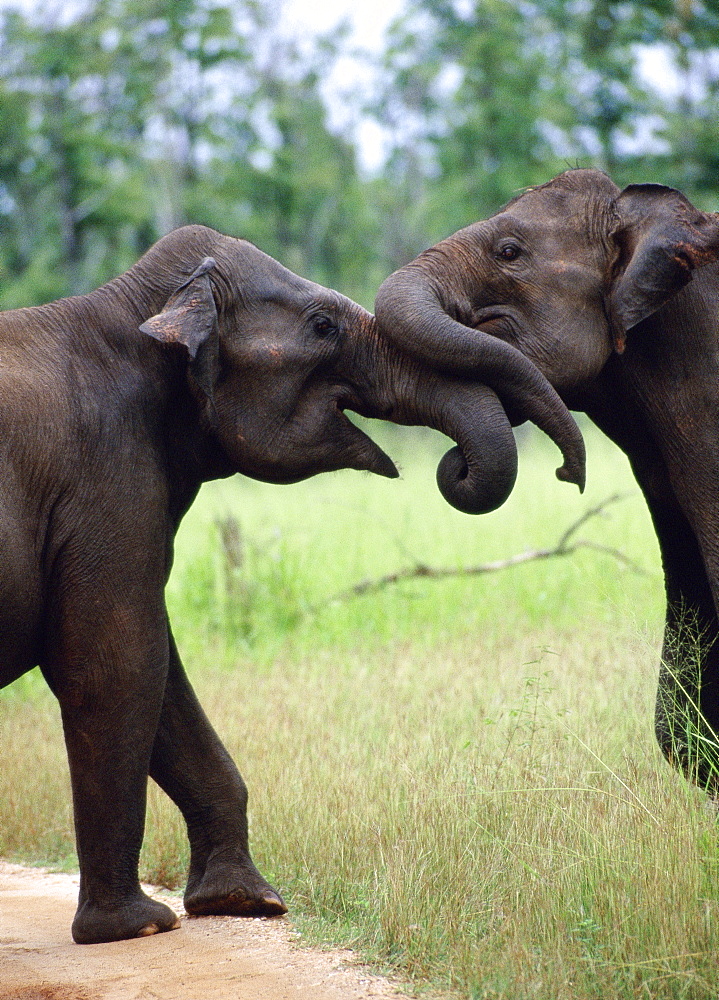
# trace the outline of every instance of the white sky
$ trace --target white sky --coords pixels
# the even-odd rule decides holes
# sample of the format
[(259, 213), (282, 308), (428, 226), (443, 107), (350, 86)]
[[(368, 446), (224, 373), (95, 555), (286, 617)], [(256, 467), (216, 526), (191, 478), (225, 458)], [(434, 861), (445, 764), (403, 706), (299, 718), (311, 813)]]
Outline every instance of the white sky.
[(402, 6), (402, 0), (286, 0), (287, 27), (293, 29), (296, 25), (297, 33), (308, 31), (315, 33), (323, 32), (339, 23), (342, 18), (349, 18), (353, 26), (353, 42), (360, 46), (374, 50), (379, 49), (383, 32), (393, 18), (397, 16)]
[[(378, 48), (384, 28), (399, 11), (403, 0), (284, 0), (283, 21), (286, 17), (288, 27), (296, 27), (298, 31), (322, 32), (334, 26), (344, 17), (349, 17), (355, 28), (353, 40), (358, 44), (374, 49)], [(82, 0), (45, 0), (44, 6), (61, 13), (66, 10), (70, 14), (82, 4)], [(14, 7), (23, 10), (31, 10), (44, 0), (0, 0), (0, 8)]]
[[(328, 106), (330, 127), (344, 129), (349, 127), (356, 137), (360, 165), (370, 173), (380, 168), (385, 159), (387, 136), (377, 123), (367, 118), (357, 117), (358, 95), (370, 97), (373, 89), (374, 76), (367, 63), (349, 53), (354, 49), (363, 49), (375, 53), (381, 50), (384, 33), (389, 25), (400, 13), (404, 5), (404, 0), (283, 0), (281, 19), (283, 33), (297, 38), (326, 33), (345, 19), (350, 21), (353, 30), (346, 44), (348, 53), (339, 59), (324, 89), (324, 96)], [(347, 94), (349, 99), (343, 101), (343, 94)]]

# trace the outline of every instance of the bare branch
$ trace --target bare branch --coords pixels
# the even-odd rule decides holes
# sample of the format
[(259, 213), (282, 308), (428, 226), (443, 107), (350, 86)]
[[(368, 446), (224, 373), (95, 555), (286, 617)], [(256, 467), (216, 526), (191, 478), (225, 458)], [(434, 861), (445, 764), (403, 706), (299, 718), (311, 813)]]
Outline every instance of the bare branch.
[(625, 498), (627, 494), (614, 494), (586, 511), (562, 533), (556, 547), (531, 550), (503, 559), (462, 568), (431, 567), (419, 562), (414, 565), (377, 578), (363, 580), (349, 588), (339, 592), (325, 602), (315, 606), (309, 610), (315, 612), (328, 605), (382, 590), (397, 583), (411, 579), (443, 579), (453, 577), (477, 576), (507, 569), (533, 561), (569, 556), (583, 548), (601, 552), (614, 558), (636, 573), (646, 575), (645, 570), (617, 549), (587, 540), (570, 541), (582, 525), (593, 518), (604, 515), (607, 507)]
[(630, 494), (622, 494), (616, 493), (611, 495), (593, 507), (588, 509), (581, 517), (570, 525), (561, 536), (556, 547), (558, 549), (563, 549), (568, 541), (578, 530), (582, 525), (591, 519), (598, 516), (603, 516), (606, 508), (612, 504), (627, 498)]

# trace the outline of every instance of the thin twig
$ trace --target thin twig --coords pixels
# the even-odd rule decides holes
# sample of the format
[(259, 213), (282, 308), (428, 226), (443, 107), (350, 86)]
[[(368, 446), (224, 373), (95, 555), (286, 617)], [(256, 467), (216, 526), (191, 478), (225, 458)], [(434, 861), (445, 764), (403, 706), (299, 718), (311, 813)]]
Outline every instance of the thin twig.
[(583, 515), (569, 526), (561, 536), (557, 545), (557, 549), (562, 549), (568, 541), (578, 530), (582, 525), (592, 518), (603, 515), (606, 508), (610, 505), (627, 498), (630, 494), (623, 494), (615, 493), (606, 498), (598, 504), (593, 507), (588, 509)]
[(593, 518), (602, 515), (609, 505), (624, 499), (626, 495), (614, 494), (585, 512), (563, 532), (556, 546), (550, 548), (531, 550), (503, 559), (462, 568), (432, 567), (420, 562), (377, 578), (363, 580), (349, 588), (339, 592), (326, 601), (314, 606), (310, 611), (318, 611), (329, 604), (341, 602), (370, 593), (374, 593), (394, 584), (411, 579), (442, 579), (461, 576), (477, 576), (510, 568), (529, 562), (571, 555), (583, 548), (601, 552), (614, 558), (636, 573), (646, 575), (645, 570), (619, 550), (587, 540), (580, 540), (570, 544), (570, 540), (582, 525)]

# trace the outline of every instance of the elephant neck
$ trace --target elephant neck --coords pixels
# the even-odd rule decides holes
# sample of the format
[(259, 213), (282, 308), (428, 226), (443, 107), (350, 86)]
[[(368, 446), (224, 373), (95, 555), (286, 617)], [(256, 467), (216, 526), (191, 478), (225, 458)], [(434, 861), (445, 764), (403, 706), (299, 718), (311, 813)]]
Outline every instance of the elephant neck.
[(162, 309), (173, 292), (189, 277), (204, 258), (213, 255), (223, 238), (220, 234), (204, 226), (185, 226), (167, 235), (145, 253), (143, 257), (126, 272), (87, 296), (93, 303), (101, 306), (107, 302), (110, 308), (120, 309), (128, 322), (138, 325)]
[[(719, 356), (717, 352), (719, 336), (719, 265), (710, 265), (694, 272), (693, 280), (652, 315), (628, 331), (624, 353), (612, 355), (599, 375), (593, 380), (560, 390), (561, 397), (571, 409), (585, 412), (618, 444), (626, 436), (635, 439), (635, 420), (651, 425), (664, 414), (674, 421), (687, 411), (700, 412), (709, 400), (719, 406)], [(630, 418), (632, 426), (631, 434), (625, 435), (622, 428)]]

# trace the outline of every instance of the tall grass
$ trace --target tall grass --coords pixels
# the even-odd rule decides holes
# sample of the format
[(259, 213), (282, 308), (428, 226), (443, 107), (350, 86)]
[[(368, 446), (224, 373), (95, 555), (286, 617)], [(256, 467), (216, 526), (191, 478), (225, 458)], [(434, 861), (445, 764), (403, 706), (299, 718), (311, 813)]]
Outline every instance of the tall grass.
[[(519, 487), (506, 507), (486, 518), (470, 519), (447, 509), (429, 479), (436, 445), (427, 434), (406, 434), (390, 441), (405, 459), (405, 479), (393, 484), (344, 473), (283, 489), (235, 480), (209, 486), (182, 528), (169, 596), (175, 631), (201, 699), (249, 783), (253, 853), (262, 870), (283, 892), (306, 939), (347, 943), (413, 981), (468, 1000), (715, 997), (719, 989), (719, 852), (716, 823), (704, 797), (667, 766), (655, 745), (652, 728), (662, 610), (662, 581), (649, 520), (623, 460), (597, 436), (590, 435), (589, 486), (586, 498), (550, 478), (555, 455), (539, 440), (522, 455)], [(25, 678), (0, 697), (0, 731), (6, 759), (0, 777), (0, 854), (57, 860), (71, 852), (69, 802), (57, 712), (37, 681)], [(587, 507), (616, 489), (633, 494), (582, 534), (621, 549), (648, 569), (644, 577), (590, 551), (475, 579), (417, 580), (348, 602), (329, 599), (357, 580), (415, 562), (460, 566), (550, 544)], [(143, 864), (145, 878), (181, 885), (188, 860), (184, 830), (174, 807), (152, 787)]]

